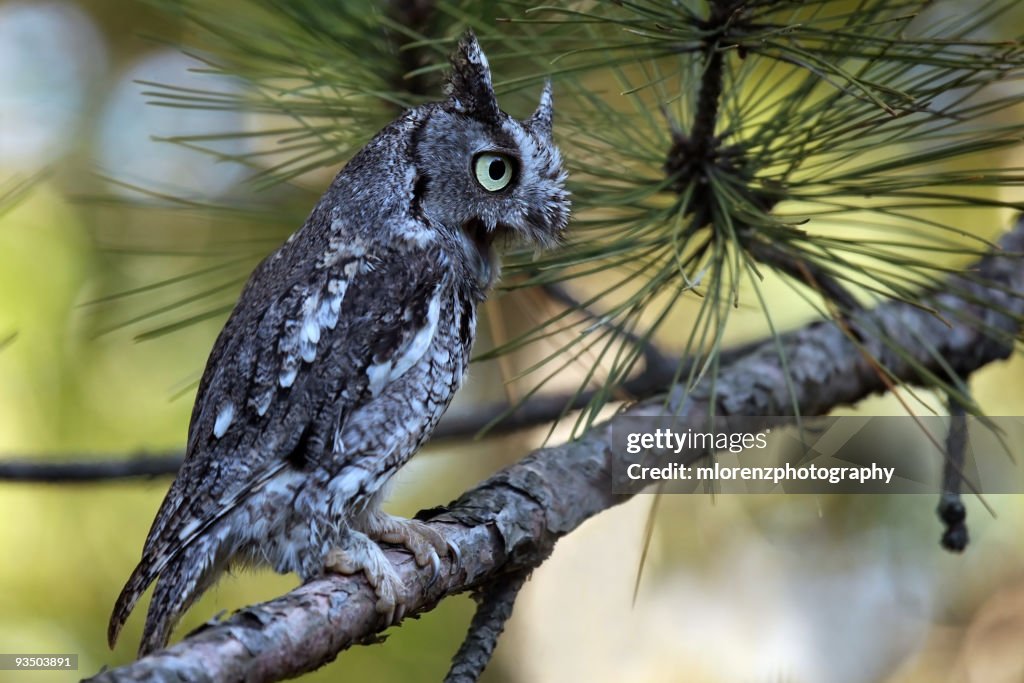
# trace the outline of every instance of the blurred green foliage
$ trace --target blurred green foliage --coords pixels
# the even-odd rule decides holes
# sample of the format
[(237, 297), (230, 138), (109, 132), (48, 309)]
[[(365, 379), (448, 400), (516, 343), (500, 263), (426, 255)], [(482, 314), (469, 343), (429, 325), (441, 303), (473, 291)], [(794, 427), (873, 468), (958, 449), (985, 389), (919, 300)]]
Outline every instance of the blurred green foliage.
[[(745, 159), (742, 174), (718, 178), (664, 166), (680, 131), (692, 131), (708, 42), (706, 2), (577, 2), (542, 8), (519, 2), (436, 2), (426, 16), (405, 23), (380, 2), (244, 0), (131, 2), (83, 0), (37, 4), (62, 15), (80, 9), (97, 31), (107, 62), (88, 84), (62, 154), (37, 167), (0, 158), (0, 450), (8, 455), (122, 453), (173, 448), (183, 443), (194, 387), (209, 347), (250, 269), (300, 223), (336, 168), (403, 107), (438, 97), (450, 42), (467, 26), (477, 31), (490, 57), (503, 107), (520, 116), (532, 109), (542, 78), (555, 78), (558, 136), (572, 172), (577, 218), (567, 248), (546, 258), (514, 253), (501, 303), (489, 309), (491, 346), (516, 351), (505, 375), (538, 369), (508, 391), (521, 397), (540, 384), (569, 390), (587, 383), (603, 391), (577, 424), (591, 420), (640, 361), (621, 331), (652, 339), (673, 353), (708, 354), (697, 372), (714, 374), (714, 349), (781, 329), (831, 311), (818, 292), (749, 259), (740, 234), (750, 230), (842, 279), (864, 303), (885, 296), (913, 299), (917, 287), (968, 261), (1003, 229), (1020, 201), (1020, 48), (1007, 40), (1019, 34), (1022, 11), (1011, 3), (970, 4), (967, 20), (955, 3), (762, 2), (743, 51), (722, 44), (727, 69), (718, 134)], [(566, 679), (677, 680), (684, 675), (672, 654), (698, 627), (719, 635), (723, 650), (686, 664), (686, 680), (733, 680), (746, 650), (768, 657), (738, 625), (765, 613), (830, 630), (849, 603), (877, 596), (857, 581), (872, 576), (897, 600), (926, 594), (919, 632), (954, 643), (924, 657), (919, 679), (891, 664), (887, 680), (931, 680), (927, 662), (951, 663), (982, 604), (1014, 589), (1024, 561), (1011, 540), (1021, 527), (1020, 500), (995, 500), (999, 521), (971, 518), (976, 541), (966, 564), (939, 554), (930, 500), (757, 499), (716, 503), (697, 496), (667, 500), (654, 536), (655, 571), (644, 582), (636, 611), (629, 608), (647, 498), (595, 521), (563, 545), (526, 591), (488, 680)], [(0, 543), (9, 553), (0, 567), (0, 651), (79, 652), (82, 675), (131, 659), (141, 619), (133, 618), (115, 654), (104, 647), (105, 624), (112, 601), (135, 561), (167, 481), (80, 487), (0, 484)], [(245, 87), (140, 82), (137, 97), (160, 109), (242, 113), (238, 130), (163, 135), (166, 148), (195, 150), (193, 168), (243, 169), (245, 180), (216, 198), (153, 187), (94, 165), (113, 87), (142, 57), (185, 49), (198, 76), (227, 76)], [(469, 621), (471, 602), (460, 597), (394, 631), (383, 646), (355, 649), (306, 679), (439, 680)], [(544, 437), (543, 433), (499, 442), (496, 447), (446, 446), (418, 459), (401, 475), (393, 509), (404, 513), (446, 502)], [(262, 574), (225, 580), (190, 611), (179, 635), (220, 611), (281, 594), (295, 579)], [(1024, 411), (1016, 360), (974, 378), (974, 395), (989, 413)], [(618, 329), (530, 297), (532, 284), (563, 281)], [(464, 404), (503, 395), (502, 376), (491, 362), (475, 367)], [(763, 582), (782, 597), (776, 606), (735, 595), (729, 581)], [(815, 576), (843, 576), (810, 607), (796, 597)], [(813, 659), (815, 637), (797, 632), (792, 662)], [(32, 3), (0, 2), (0, 28), (16, 14)], [(707, 593), (720, 615), (687, 610)], [(900, 409), (879, 399), (859, 408), (870, 414)], [(702, 178), (718, 203), (699, 205)], [(743, 573), (745, 563), (764, 563), (763, 575)], [(243, 143), (243, 151), (224, 152), (225, 140)], [(882, 647), (864, 632), (865, 652)], [(28, 122), (0, 119), (9, 132)], [(764, 680), (773, 673), (752, 653)], [(941, 401), (924, 392), (925, 410)]]

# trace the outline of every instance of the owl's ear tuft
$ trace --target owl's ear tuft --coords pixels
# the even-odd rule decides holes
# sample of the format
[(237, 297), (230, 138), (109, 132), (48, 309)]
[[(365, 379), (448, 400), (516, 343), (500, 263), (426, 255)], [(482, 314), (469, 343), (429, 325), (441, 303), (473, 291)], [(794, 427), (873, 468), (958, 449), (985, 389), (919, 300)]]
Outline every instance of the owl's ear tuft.
[(546, 138), (550, 139), (552, 131), (553, 109), (552, 88), (550, 80), (546, 82), (541, 94), (539, 103), (537, 109), (526, 122), (527, 127)]
[(468, 30), (463, 36), (451, 58), (452, 70), (448, 80), (447, 93), (455, 110), (483, 120), (494, 120), (498, 118), (499, 108), (493, 87), (489, 64), (473, 32)]

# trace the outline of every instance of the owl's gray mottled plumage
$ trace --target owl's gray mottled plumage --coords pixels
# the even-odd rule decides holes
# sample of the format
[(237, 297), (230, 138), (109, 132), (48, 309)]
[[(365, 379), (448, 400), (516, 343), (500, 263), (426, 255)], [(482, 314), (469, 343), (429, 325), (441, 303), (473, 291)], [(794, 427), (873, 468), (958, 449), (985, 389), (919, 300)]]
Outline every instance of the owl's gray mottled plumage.
[(185, 462), (157, 514), (138, 564), (116, 602), (107, 634), (111, 645), (146, 587), (156, 580), (139, 654), (164, 646), (178, 618), (230, 565), (265, 565), (309, 579), (326, 571), (363, 572), (378, 593), (378, 607), (390, 620), (401, 601), (401, 581), (375, 541), (404, 544), (422, 565), (437, 561), (444, 542), (424, 524), (387, 516), (379, 510), (382, 487), (428, 438), (464, 378), (475, 333), (476, 310), (498, 275), (493, 241), (506, 235), (547, 247), (555, 243), (567, 224), (569, 207), (559, 152), (551, 140), (552, 100), (546, 87), (536, 112), (526, 121), (514, 120), (498, 108), (486, 59), (472, 33), (465, 36), (453, 56), (447, 101), (412, 108), (380, 132), (341, 171), (300, 230), (255, 269), (210, 355), (192, 414)]

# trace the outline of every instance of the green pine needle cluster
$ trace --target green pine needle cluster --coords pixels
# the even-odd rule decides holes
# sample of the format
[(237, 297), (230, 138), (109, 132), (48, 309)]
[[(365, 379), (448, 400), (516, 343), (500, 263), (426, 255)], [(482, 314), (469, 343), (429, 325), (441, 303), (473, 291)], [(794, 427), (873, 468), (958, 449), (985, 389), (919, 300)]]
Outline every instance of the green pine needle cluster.
[[(509, 290), (541, 286), (564, 306), (483, 357), (545, 347), (526, 369), (531, 394), (572, 367), (585, 365), (578, 399), (589, 386), (582, 427), (650, 362), (650, 345), (664, 346), (680, 359), (675, 379), (690, 385), (714, 379), (731, 318), (738, 309), (760, 309), (770, 334), (780, 335), (779, 311), (764, 287), (769, 280), (786, 284), (817, 313), (849, 329), (861, 309), (888, 298), (917, 303), (922, 289), (933, 288), (985, 251), (1021, 204), (1013, 193), (1024, 177), (1008, 160), (1024, 136), (1024, 51), (1014, 35), (1000, 37), (1016, 4), (1007, 0), (971, 3), (751, 0), (666, 0), (563, 2), (540, 6), (523, 2), (236, 0), (230, 3), (153, 0), (191, 25), (185, 48), (211, 71), (243, 81), (244, 95), (151, 86), (155, 105), (248, 111), (266, 126), (235, 133), (268, 142), (257, 151), (231, 159), (251, 166), (257, 188), (286, 184), (315, 169), (338, 167), (401, 109), (440, 96), (447, 53), (466, 27), (476, 31), (490, 59), (504, 108), (524, 115), (545, 77), (555, 81), (557, 132), (571, 175), (575, 216), (565, 248), (545, 255), (513, 251), (503, 286)], [(969, 405), (956, 377), (929, 377), (935, 387)], [(218, 209), (243, 223), (263, 209), (238, 204)], [(181, 137), (171, 141), (202, 149), (218, 135)], [(281, 237), (303, 220), (302, 211), (280, 225)], [(211, 294), (208, 282), (179, 300)]]

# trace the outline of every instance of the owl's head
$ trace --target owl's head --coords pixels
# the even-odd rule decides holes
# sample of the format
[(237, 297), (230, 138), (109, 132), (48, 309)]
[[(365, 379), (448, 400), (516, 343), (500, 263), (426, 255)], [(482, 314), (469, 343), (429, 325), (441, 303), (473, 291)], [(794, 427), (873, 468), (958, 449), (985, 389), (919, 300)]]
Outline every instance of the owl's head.
[(570, 208), (560, 154), (552, 139), (552, 98), (549, 84), (544, 88), (536, 111), (526, 120), (517, 120), (499, 109), (487, 60), (473, 33), (464, 35), (451, 59), (452, 69), (448, 83), (448, 100), (431, 110), (414, 143), (423, 193), (420, 206), (431, 220), (469, 240), (487, 261), (491, 260), (491, 246), (498, 238), (509, 238), (542, 247), (554, 246), (568, 223)]

